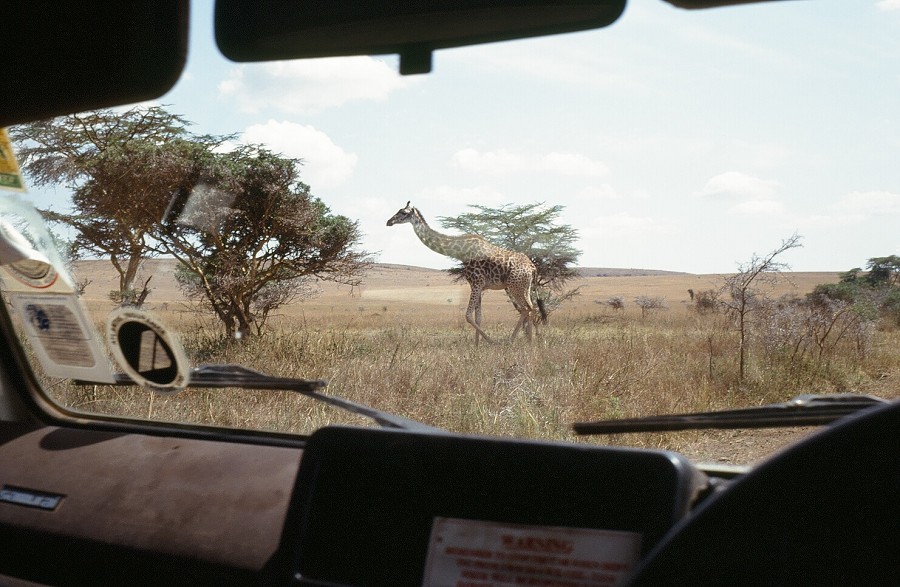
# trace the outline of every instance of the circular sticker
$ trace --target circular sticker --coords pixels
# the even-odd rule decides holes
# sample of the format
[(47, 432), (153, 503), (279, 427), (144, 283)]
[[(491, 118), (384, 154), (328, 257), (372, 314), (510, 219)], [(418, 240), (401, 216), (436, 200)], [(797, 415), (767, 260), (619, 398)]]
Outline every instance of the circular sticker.
[(51, 265), (38, 260), (21, 260), (5, 266), (12, 276), (25, 285), (33, 288), (40, 289), (51, 287), (57, 281), (59, 274), (55, 271)]
[(146, 312), (129, 308), (120, 308), (109, 315), (107, 335), (110, 347), (116, 360), (123, 371), (136, 383), (155, 392), (167, 394), (177, 393), (187, 386), (189, 379), (189, 373), (185, 354), (173, 335), (166, 329), (162, 323)]
[(53, 267), (46, 255), (35, 249), (29, 241), (7, 220), (0, 218), (0, 265), (4, 266), (12, 277), (28, 287), (39, 289), (48, 288), (56, 282), (59, 274)]

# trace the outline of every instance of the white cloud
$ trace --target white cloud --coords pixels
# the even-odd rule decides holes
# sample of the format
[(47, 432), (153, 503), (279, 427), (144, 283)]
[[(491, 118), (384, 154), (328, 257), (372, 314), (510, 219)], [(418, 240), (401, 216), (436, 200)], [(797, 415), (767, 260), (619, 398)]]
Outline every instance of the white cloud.
[(714, 145), (712, 149), (721, 149), (725, 152), (733, 153), (732, 157), (734, 161), (738, 161), (752, 169), (773, 169), (790, 163), (797, 158), (797, 152), (785, 145), (773, 142), (754, 143), (741, 140), (733, 140), (721, 145)]
[(880, 10), (885, 11), (889, 11), (900, 10), (900, 0), (881, 0), (876, 3), (876, 7)]
[(808, 216), (799, 220), (798, 224), (801, 234), (808, 230), (828, 230), (862, 224), (865, 220), (863, 216), (856, 214), (825, 215), (818, 214)]
[(900, 193), (896, 193), (885, 191), (870, 191), (862, 192), (856, 191), (847, 195), (838, 202), (833, 208), (839, 212), (853, 214), (876, 215), (897, 214), (900, 210)]
[(363, 56), (270, 62), (262, 64), (242, 65), (231, 70), (228, 75), (219, 85), (220, 96), (236, 101), (241, 110), (248, 112), (256, 112), (272, 107), (289, 114), (310, 113), (356, 101), (383, 101), (394, 91), (414, 83), (414, 78), (401, 76), (383, 61)]
[(575, 177), (604, 177), (610, 172), (604, 163), (593, 160), (583, 154), (563, 152), (552, 152), (541, 154), (532, 154), (514, 153), (502, 148), (491, 151), (480, 151), (470, 147), (456, 152), (452, 157), (453, 164), (466, 171), (496, 175), (505, 175), (529, 172), (543, 172), (555, 175)]
[[(855, 226), (866, 227), (884, 220), (885, 216), (900, 214), (900, 193), (876, 190), (864, 192), (858, 191), (849, 193), (829, 207), (829, 212), (822, 214), (814, 214), (801, 218), (798, 223), (801, 232), (817, 230), (830, 230)], [(874, 234), (884, 234), (884, 229), (880, 227), (873, 230)]]
[(358, 159), (356, 154), (348, 153), (334, 143), (329, 136), (311, 126), (284, 121), (269, 120), (267, 123), (250, 126), (243, 132), (242, 139), (243, 143), (263, 143), (274, 151), (290, 157), (302, 159), (304, 163), (301, 173), (304, 182), (310, 185), (314, 192), (319, 188), (335, 187), (345, 182), (352, 174)]
[(587, 49), (577, 39), (563, 35), (531, 39), (520, 42), (493, 45), (490, 51), (485, 51), (476, 46), (464, 48), (441, 55), (441, 59), (456, 61), (469, 70), (478, 69), (489, 72), (492, 77), (500, 72), (517, 77), (538, 80), (543, 84), (588, 86), (601, 89), (638, 87), (642, 85), (627, 69), (627, 59), (618, 54)]
[(662, 222), (648, 216), (635, 216), (627, 212), (621, 212), (616, 214), (597, 217), (586, 227), (579, 227), (579, 230), (584, 237), (601, 237), (605, 239), (644, 239), (651, 235), (667, 234), (671, 232), (671, 226), (666, 222)]
[(470, 147), (459, 151), (452, 156), (452, 163), (464, 170), (479, 173), (489, 173), (497, 175), (521, 172), (526, 166), (524, 158), (520, 155), (514, 154), (504, 149), (500, 149), (483, 153)]
[(695, 194), (700, 197), (705, 197), (735, 199), (751, 201), (772, 200), (775, 196), (776, 190), (781, 185), (777, 182), (758, 178), (734, 171), (730, 171), (714, 176), (708, 180), (701, 191)]
[[(593, 201), (610, 200), (616, 200), (622, 197), (608, 182), (602, 184), (588, 186), (576, 193), (576, 198), (579, 200)], [(646, 194), (632, 196), (635, 198), (641, 197), (646, 198)]]
[(566, 176), (595, 177), (601, 177), (606, 176), (609, 172), (608, 167), (601, 162), (593, 161), (584, 155), (575, 153), (565, 153), (551, 152), (541, 157), (539, 166), (542, 170)]
[[(471, 204), (476, 204), (493, 206), (503, 204), (506, 200), (506, 196), (500, 191), (490, 186), (481, 185), (472, 187), (460, 188), (443, 185), (421, 191), (415, 195), (414, 199), (420, 202), (429, 203), (435, 202), (447, 204), (462, 211), (465, 207)], [(441, 215), (449, 215), (454, 213), (449, 212)]]
[(784, 210), (784, 205), (780, 202), (772, 200), (748, 200), (737, 204), (729, 209), (729, 213), (733, 214), (748, 215), (766, 215), (782, 213)]

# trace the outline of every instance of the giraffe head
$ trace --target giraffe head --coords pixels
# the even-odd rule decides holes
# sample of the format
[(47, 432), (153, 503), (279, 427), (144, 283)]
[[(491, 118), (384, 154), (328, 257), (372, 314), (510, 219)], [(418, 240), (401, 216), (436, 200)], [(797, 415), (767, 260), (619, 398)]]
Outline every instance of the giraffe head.
[(387, 221), (387, 226), (391, 226), (395, 224), (406, 223), (411, 222), (415, 216), (416, 212), (415, 208), (410, 206), (410, 202), (408, 201), (405, 207), (400, 209), (398, 212)]

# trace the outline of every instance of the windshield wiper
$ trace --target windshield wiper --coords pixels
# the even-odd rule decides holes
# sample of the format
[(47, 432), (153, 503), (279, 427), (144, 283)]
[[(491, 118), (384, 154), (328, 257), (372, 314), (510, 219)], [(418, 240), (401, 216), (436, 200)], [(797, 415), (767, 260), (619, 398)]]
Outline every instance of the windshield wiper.
[[(229, 364), (209, 364), (195, 366), (190, 372), (188, 387), (201, 388), (234, 388), (264, 390), (277, 390), (292, 391), (361, 416), (369, 418), (383, 427), (399, 429), (435, 432), (440, 429), (409, 419), (360, 404), (335, 396), (325, 394), (320, 392), (328, 383), (324, 380), (316, 380), (271, 376), (239, 365)], [(115, 373), (116, 385), (131, 385), (136, 384), (126, 373)], [(93, 382), (75, 380), (76, 384), (93, 385)]]
[(804, 394), (784, 403), (779, 403), (756, 407), (712, 412), (654, 416), (579, 423), (573, 424), (574, 432), (578, 435), (673, 431), (695, 429), (727, 429), (785, 427), (823, 425), (866, 408), (887, 403), (884, 399), (869, 395), (849, 394)]

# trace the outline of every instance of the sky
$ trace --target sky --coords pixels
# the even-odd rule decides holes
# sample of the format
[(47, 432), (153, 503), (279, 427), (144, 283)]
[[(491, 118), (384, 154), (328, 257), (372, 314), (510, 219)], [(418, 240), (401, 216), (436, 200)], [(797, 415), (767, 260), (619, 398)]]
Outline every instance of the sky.
[(193, 3), (191, 43), (185, 74), (172, 91), (155, 102), (193, 122), (193, 133), (239, 133), (243, 142), (264, 144), (276, 152), (303, 160), (302, 179), (334, 212), (358, 221), (363, 235), (360, 245), (380, 262), (448, 269), (455, 262), (425, 248), (407, 225), (387, 227), (385, 221), (410, 200), (434, 227), (443, 230), (437, 219), (473, 210), (469, 206), (538, 203), (564, 206), (559, 221), (578, 230), (579, 266), (654, 269), (704, 274), (730, 272), (756, 254), (766, 254), (796, 233), (804, 246), (780, 257), (793, 271), (842, 271), (865, 265), (868, 258), (900, 254), (900, 0), (838, 0), (792, 1), (694, 11), (678, 10), (659, 0), (631, 0), (619, 22), (600, 30), (436, 52), (430, 75), (399, 76), (396, 56), (376, 56), (239, 64), (224, 59), (213, 45), (211, 1)]

